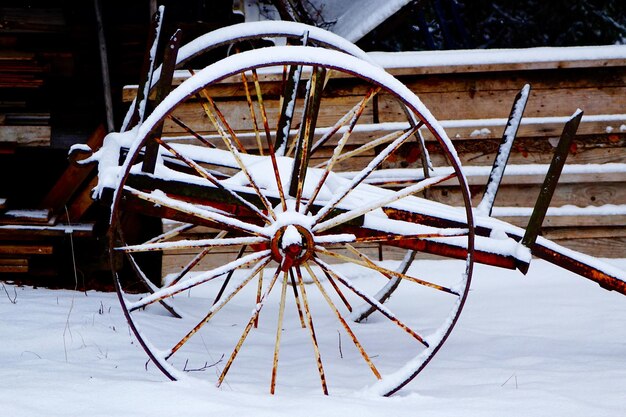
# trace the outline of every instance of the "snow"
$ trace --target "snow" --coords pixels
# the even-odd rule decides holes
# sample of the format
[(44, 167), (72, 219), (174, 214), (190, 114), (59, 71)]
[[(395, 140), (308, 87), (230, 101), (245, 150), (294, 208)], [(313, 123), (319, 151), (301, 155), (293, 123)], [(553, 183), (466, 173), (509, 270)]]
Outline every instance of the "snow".
[[(549, 415), (622, 417), (624, 413), (624, 386), (626, 382), (626, 330), (621, 319), (626, 313), (626, 302), (622, 295), (602, 290), (599, 286), (541, 261), (534, 261), (528, 275), (478, 265), (470, 295), (457, 327), (434, 360), (414, 381), (392, 398), (381, 398), (361, 392), (324, 396), (319, 392), (291, 390), (280, 386), (275, 397), (252, 385), (246, 390), (234, 391), (225, 384), (220, 389), (196, 379), (192, 371), (184, 381), (170, 382), (152, 365), (145, 366), (146, 356), (131, 335), (114, 294), (109, 293), (38, 289), (6, 285), (7, 292), (16, 303), (3, 296), (0, 300), (0, 331), (5, 341), (0, 348), (0, 399), (3, 415), (15, 417), (45, 416), (136, 416), (185, 415), (190, 417), (211, 415), (300, 416), (318, 415), (329, 416), (358, 415), (362, 417), (388, 415), (413, 417), (418, 409), (421, 416), (542, 416)], [(445, 271), (453, 266), (454, 261), (419, 261), (420, 267)], [(335, 328), (317, 320), (316, 334), (337, 333)], [(626, 259), (609, 261), (626, 269)], [(326, 363), (342, 359), (325, 356)]]
[(527, 48), (495, 49), (463, 50), (433, 51), (384, 52), (369, 52), (370, 57), (380, 65), (387, 69), (393, 68), (455, 66), (502, 64), (529, 63), (564, 61), (572, 62), (580, 61), (626, 59), (626, 45), (608, 45), (604, 46), (545, 47)]

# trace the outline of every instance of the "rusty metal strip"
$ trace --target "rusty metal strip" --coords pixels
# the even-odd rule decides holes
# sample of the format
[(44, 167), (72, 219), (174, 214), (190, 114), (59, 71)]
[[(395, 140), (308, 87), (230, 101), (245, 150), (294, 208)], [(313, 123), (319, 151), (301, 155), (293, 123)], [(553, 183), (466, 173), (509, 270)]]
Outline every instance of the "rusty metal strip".
[(331, 299), (317, 277), (313, 272), (307, 261), (302, 265), (304, 265), (316, 285), (326, 301), (335, 314), (337, 318), (342, 325), (356, 347), (374, 375), (379, 381), (382, 377), (356, 336)]
[(313, 320), (310, 310), (307, 296), (301, 271), (300, 266), (295, 266), (296, 274), (298, 279), (298, 283), (302, 297), (308, 327), (312, 342), (315, 356), (322, 389), (324, 394), (328, 396), (328, 391), (325, 374), (314, 327)]

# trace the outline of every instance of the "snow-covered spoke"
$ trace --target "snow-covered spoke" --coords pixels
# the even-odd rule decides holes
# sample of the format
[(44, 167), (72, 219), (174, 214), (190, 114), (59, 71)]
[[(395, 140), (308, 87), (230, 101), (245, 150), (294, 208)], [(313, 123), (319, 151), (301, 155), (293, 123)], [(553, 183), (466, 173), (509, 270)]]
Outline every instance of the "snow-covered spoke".
[[(349, 122), (348, 128), (345, 131), (342, 136), (343, 142), (345, 143), (352, 133), (358, 121), (369, 102), (374, 98), (381, 88), (377, 86), (369, 89), (361, 101), (356, 104), (347, 112), (325, 133), (312, 145), (311, 150), (312, 154), (322, 147), (330, 138), (336, 134)], [(333, 153), (341, 152), (341, 148), (340, 150)]]
[(384, 160), (392, 153), (396, 150), (405, 142), (409, 139), (414, 132), (414, 129), (409, 129), (390, 144), (381, 152), (361, 171), (347, 184), (342, 187), (335, 195), (316, 215), (316, 223), (318, 223), (324, 219), (332, 210), (372, 172), (381, 165)]
[(372, 97), (380, 91), (380, 87), (370, 89), (363, 99), (336, 123), (331, 130), (316, 142), (311, 149), (311, 153), (321, 146), (345, 124), (349, 119), (349, 125), (347, 129), (339, 140), (333, 151), (331, 158), (326, 163), (322, 164), (324, 167), (324, 171), (319, 180), (309, 200), (306, 212), (308, 212), (310, 208), (315, 201), (319, 193), (322, 188), (335, 164), (338, 160), (344, 147), (351, 135), (360, 117), (365, 109), (365, 107)]
[(263, 237), (245, 237), (225, 238), (223, 233), (211, 239), (185, 240), (181, 240), (169, 242), (121, 246), (116, 248), (116, 250), (127, 252), (169, 251), (184, 250), (195, 248), (209, 248), (235, 246), (260, 244), (268, 241)]
[(348, 324), (337, 308), (332, 300), (315, 274), (307, 262), (303, 264), (325, 300), (346, 332), (364, 360), (367, 364), (376, 378), (380, 380), (382, 377), (380, 373), (365, 350)]
[(274, 286), (281, 271), (278, 267), (276, 270), (266, 290), (263, 294), (253, 310), (252, 314), (242, 334), (234, 348), (230, 356), (218, 378), (217, 386), (219, 386), (223, 383), (226, 376), (243, 345), (250, 331), (253, 327), (256, 320), (262, 309), (267, 298)]
[(165, 207), (174, 211), (179, 212), (187, 216), (195, 217), (200, 221), (208, 221), (217, 225), (227, 230), (235, 230), (262, 237), (266, 236), (265, 231), (261, 227), (215, 212), (203, 209), (193, 204), (173, 199), (166, 196), (161, 192), (156, 191), (148, 193), (134, 189), (125, 185), (124, 190), (143, 200), (150, 202), (161, 207)]
[(361, 207), (345, 212), (326, 221), (318, 222), (325, 217), (318, 212), (316, 224), (312, 230), (316, 232), (321, 232), (351, 220), (401, 199), (413, 194), (424, 190), (453, 178), (457, 174), (451, 174), (446, 176), (432, 177), (421, 181), (396, 192), (391, 193), (384, 197), (365, 204)]
[(182, 292), (198, 286), (228, 273), (233, 270), (242, 268), (269, 257), (270, 251), (266, 250), (247, 255), (241, 258), (211, 270), (203, 272), (192, 278), (167, 287), (162, 288), (134, 303), (129, 303), (129, 310), (132, 311), (144, 308), (153, 303), (173, 296)]
[(251, 273), (235, 287), (224, 295), (223, 299), (215, 301), (204, 318), (175, 345), (171, 348), (165, 356), (165, 360), (171, 357), (194, 335), (205, 325), (238, 293), (252, 280), (258, 275), (260, 274), (263, 268), (272, 260), (268, 258), (260, 262), (253, 268)]
[(406, 332), (421, 343), (426, 347), (429, 347), (428, 342), (420, 335), (397, 318), (393, 313), (377, 300), (355, 286), (349, 279), (333, 269), (330, 265), (317, 258), (313, 261), (324, 270), (373, 307), (388, 319)]
[(176, 150), (166, 142), (159, 138), (155, 139), (165, 148), (177, 158), (182, 161), (197, 172), (202, 177), (206, 179), (221, 190), (227, 193), (242, 204), (255, 213), (267, 223), (271, 221), (269, 218), (254, 205), (229, 188), (224, 186), (216, 177), (197, 163), (182, 154)]
[[(126, 253), (127, 257), (134, 271), (148, 290), (152, 294), (156, 292), (159, 288), (148, 279), (144, 272), (139, 265), (132, 254)], [(178, 318), (182, 318), (183, 316), (169, 300), (160, 300), (160, 304), (174, 317)]]

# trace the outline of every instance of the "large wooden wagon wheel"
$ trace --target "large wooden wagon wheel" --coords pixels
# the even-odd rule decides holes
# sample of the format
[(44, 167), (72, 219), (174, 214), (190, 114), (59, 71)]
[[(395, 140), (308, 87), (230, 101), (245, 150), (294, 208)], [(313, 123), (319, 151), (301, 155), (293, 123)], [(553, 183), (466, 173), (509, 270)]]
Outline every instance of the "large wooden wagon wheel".
[[(156, 366), (173, 380), (190, 373), (229, 388), (247, 390), (258, 386), (268, 390), (322, 389), (324, 393), (366, 388), (381, 395), (391, 395), (419, 374), (445, 341), (457, 321), (467, 295), (472, 274), (474, 230), (468, 188), (457, 157), (445, 133), (415, 95), (389, 74), (359, 58), (332, 50), (302, 46), (280, 46), (243, 52), (214, 63), (183, 82), (135, 130), (125, 133), (132, 141), (117, 177), (112, 206), (111, 253), (125, 253), (137, 276), (151, 287), (147, 294), (130, 293), (118, 279), (118, 264), (111, 262), (121, 302), (132, 330)], [(386, 165), (422, 126), (428, 130), (449, 160), (449, 175), (400, 182), (384, 181), (393, 175)], [(161, 219), (172, 229), (132, 245), (124, 239), (132, 226), (119, 220), (135, 212)], [(455, 273), (417, 262), (409, 269), (415, 250), (444, 253), (432, 248), (447, 247), (447, 242), (466, 258)], [(461, 185), (465, 207), (452, 208), (419, 197), (424, 190), (447, 181)], [(179, 269), (164, 276), (148, 276), (140, 255), (155, 251), (165, 255), (185, 253)], [(406, 111), (407, 123), (390, 125), (371, 122), (372, 97)], [(169, 126), (185, 124), (193, 134), (184, 139), (151, 134), (162, 124)], [(357, 96), (338, 99), (338, 80), (348, 77), (361, 79)], [(245, 113), (233, 111), (231, 96), (245, 96), (248, 104)], [(204, 115), (205, 125), (187, 125), (184, 117), (196, 120), (198, 114)], [(367, 310), (375, 311), (366, 320), (356, 321)], [(389, 300), (389, 287), (399, 283), (398, 289)], [(149, 158), (155, 143), (159, 146), (154, 159)], [(442, 218), (462, 227), (448, 228)], [(376, 185), (369, 181), (375, 171)]]

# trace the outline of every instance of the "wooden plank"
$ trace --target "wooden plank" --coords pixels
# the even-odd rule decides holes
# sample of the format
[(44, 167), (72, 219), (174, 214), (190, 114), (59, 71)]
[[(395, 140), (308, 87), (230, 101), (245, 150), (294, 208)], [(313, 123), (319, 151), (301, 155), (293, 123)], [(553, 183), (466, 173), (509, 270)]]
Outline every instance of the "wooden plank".
[(39, 240), (43, 238), (54, 237), (62, 237), (66, 236), (70, 233), (75, 237), (92, 237), (94, 230), (94, 223), (74, 223), (70, 225), (65, 224), (47, 225), (25, 225), (21, 224), (11, 225), (0, 225), (0, 240), (13, 241), (28, 241)]
[(50, 146), (51, 130), (51, 126), (0, 126), (0, 144), (2, 145), (11, 144), (19, 146)]
[[(70, 199), (79, 189), (83, 185), (83, 192), (85, 188), (91, 189), (91, 184), (82, 185), (88, 175), (96, 168), (92, 165), (86, 165), (70, 164), (63, 173), (41, 202), (39, 206), (43, 208), (50, 208), (54, 212), (58, 212), (67, 204)], [(99, 125), (93, 133), (91, 134), (86, 143), (92, 150), (96, 151), (102, 146), (103, 140), (106, 134), (106, 131), (103, 125)]]
[(97, 175), (86, 185), (73, 197), (70, 205), (68, 208), (69, 217), (69, 221), (73, 223), (73, 222), (80, 221), (83, 216), (94, 203), (95, 202), (92, 197), (92, 189), (96, 187), (98, 180)]
[(13, 209), (5, 212), (0, 217), (0, 224), (46, 224), (53, 223), (50, 210), (46, 209)]
[(626, 251), (626, 238), (622, 237), (613, 238), (565, 239), (559, 239), (554, 242), (571, 249), (593, 256), (604, 258), (623, 258)]
[(32, 245), (10, 244), (0, 244), (0, 255), (49, 255), (53, 253), (53, 245)]
[(29, 267), (27, 259), (0, 258), (0, 273), (25, 273), (29, 272)]

